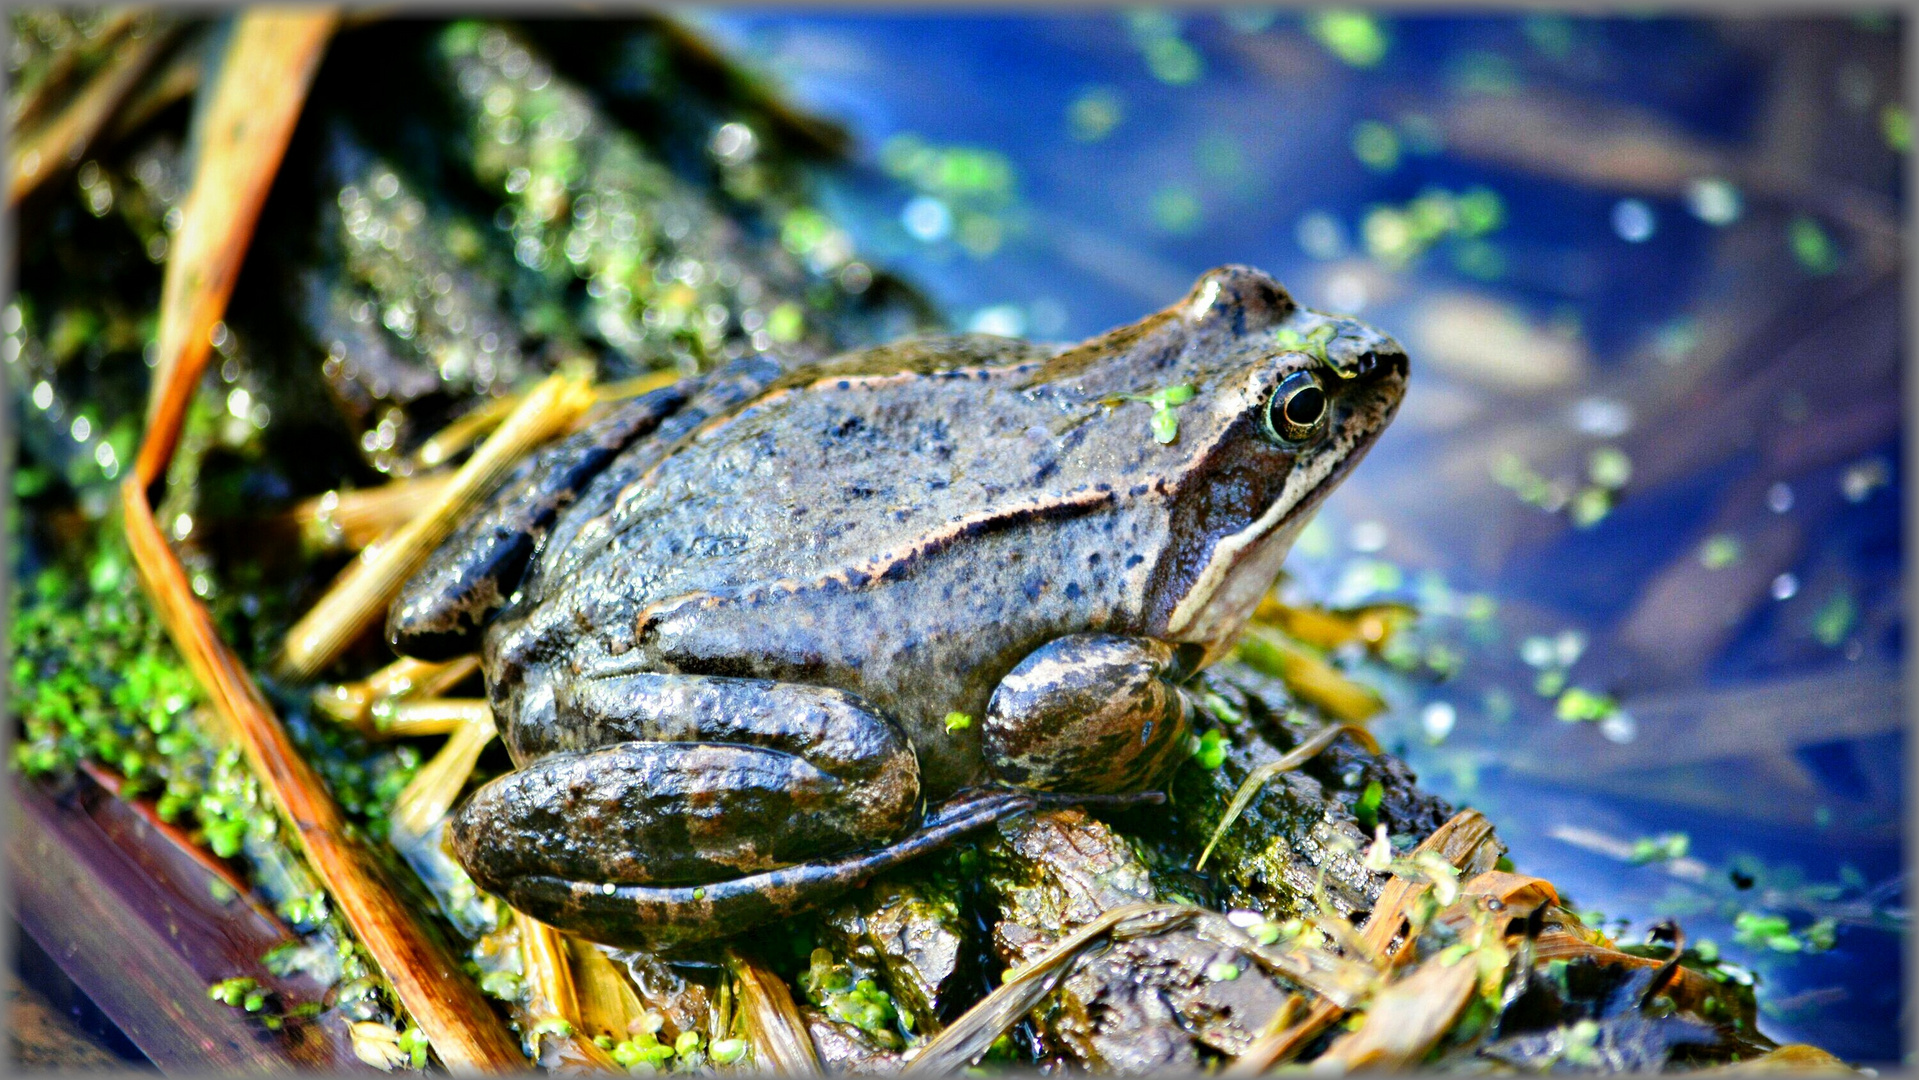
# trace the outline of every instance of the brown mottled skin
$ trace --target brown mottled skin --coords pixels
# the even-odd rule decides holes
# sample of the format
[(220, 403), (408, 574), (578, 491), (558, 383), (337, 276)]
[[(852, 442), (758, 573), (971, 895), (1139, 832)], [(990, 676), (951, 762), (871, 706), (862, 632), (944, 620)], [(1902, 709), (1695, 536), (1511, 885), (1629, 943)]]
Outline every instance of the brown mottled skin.
[[(782, 376), (740, 367), (715, 379), (730, 401), (696, 387), (680, 410), (633, 436), (573, 501), (527, 530), (540, 546), (524, 576), (451, 573), (474, 546), (450, 543), (395, 606), (395, 646), (428, 639), (437, 651), (472, 643), (475, 596), (512, 597), (483, 631), (483, 661), (494, 711), (519, 770), (483, 786), (456, 814), (450, 835), (474, 879), (537, 917), (601, 941), (670, 944), (720, 937), (827, 899), (870, 873), (1035, 802), (1006, 784), (1080, 793), (1142, 791), (1178, 756), (1187, 707), (1172, 686), (1227, 650), (1300, 527), (1390, 420), (1405, 385), (1406, 357), (1392, 340), (1357, 323), (1304, 311), (1266, 274), (1234, 266), (1210, 272), (1173, 308), (1065, 350), (979, 335), (903, 341)], [(1173, 443), (1155, 442), (1145, 395), (1185, 384)], [(563, 503), (522, 479), (481, 513), (534, 519), (514, 502)], [(1304, 384), (1323, 394), (1295, 399), (1314, 422), (1285, 437), (1271, 411)], [(1324, 360), (1275, 339), (1332, 326)]]

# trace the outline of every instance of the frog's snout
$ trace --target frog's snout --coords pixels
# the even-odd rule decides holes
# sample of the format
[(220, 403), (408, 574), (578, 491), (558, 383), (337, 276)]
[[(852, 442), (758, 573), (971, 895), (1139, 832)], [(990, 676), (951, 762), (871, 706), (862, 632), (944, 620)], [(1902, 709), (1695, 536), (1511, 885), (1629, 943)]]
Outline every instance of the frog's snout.
[(1409, 372), (1409, 359), (1403, 347), (1393, 338), (1373, 328), (1353, 320), (1340, 320), (1338, 330), (1326, 350), (1327, 360), (1346, 378), (1366, 382), (1378, 381), (1390, 378), (1404, 380)]

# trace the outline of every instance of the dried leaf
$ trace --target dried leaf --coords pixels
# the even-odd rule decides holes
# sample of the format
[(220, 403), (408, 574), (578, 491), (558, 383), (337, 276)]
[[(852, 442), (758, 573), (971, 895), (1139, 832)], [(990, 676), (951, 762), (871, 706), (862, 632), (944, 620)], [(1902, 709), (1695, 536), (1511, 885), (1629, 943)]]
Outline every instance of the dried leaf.
[(1315, 1069), (1395, 1069), (1415, 1065), (1452, 1026), (1471, 997), (1478, 981), (1476, 965), (1462, 961), (1449, 964), (1437, 956), (1426, 961), (1406, 977), (1389, 985), (1370, 1003), (1360, 1028), (1344, 1035), (1312, 1063)]

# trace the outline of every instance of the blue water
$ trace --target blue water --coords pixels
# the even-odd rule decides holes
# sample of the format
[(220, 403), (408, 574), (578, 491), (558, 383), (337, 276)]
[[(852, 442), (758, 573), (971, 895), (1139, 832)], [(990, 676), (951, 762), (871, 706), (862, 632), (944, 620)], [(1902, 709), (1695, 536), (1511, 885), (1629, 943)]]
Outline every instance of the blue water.
[[(1763, 1030), (1871, 1063), (1902, 1055), (1903, 612), (1900, 262), (1895, 236), (1903, 219), (1899, 27), (1891, 17), (1820, 20), (1390, 16), (1315, 33), (1313, 14), (1184, 11), (1068, 15), (699, 11), (686, 17), (805, 106), (853, 132), (855, 162), (819, 176), (822, 199), (849, 228), (858, 255), (902, 272), (932, 294), (956, 326), (1073, 340), (1168, 305), (1208, 266), (1245, 261), (1275, 273), (1305, 304), (1354, 313), (1400, 336), (1415, 362), (1402, 415), (1289, 562), (1291, 595), (1332, 603), (1413, 598), (1429, 613), (1409, 639), (1427, 659), (1411, 677), (1366, 662), (1394, 705), (1378, 729), (1438, 793), (1492, 814), (1520, 869), (1543, 876), (1633, 940), (1664, 914), (1760, 975)], [(1391, 213), (1434, 187), (1492, 209), (1413, 253), (1391, 244)], [(1547, 485), (1617, 491), (1605, 516), (1575, 523), (1557, 496), (1533, 506), (1495, 476), (1508, 453)], [(1559, 719), (1567, 686), (1613, 699), (1605, 717)], [(1786, 917), (1794, 943), (1737, 932), (1739, 911)], [(1684, 854), (1635, 864), (1633, 841), (1684, 833)], [(1593, 165), (1580, 159), (1606, 128), (1644, 138)], [(906, 168), (901, 136), (919, 142), (924, 170)], [(1613, 457), (1609, 488), (1596, 483), (1595, 450)], [(1832, 948), (1805, 948), (1831, 918)]]

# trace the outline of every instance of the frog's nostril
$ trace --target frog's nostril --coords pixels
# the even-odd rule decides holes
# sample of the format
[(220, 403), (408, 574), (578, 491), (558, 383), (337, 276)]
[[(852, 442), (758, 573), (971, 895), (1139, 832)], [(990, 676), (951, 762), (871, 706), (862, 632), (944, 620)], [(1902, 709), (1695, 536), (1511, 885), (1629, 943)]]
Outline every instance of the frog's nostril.
[(1404, 378), (1408, 371), (1408, 358), (1401, 349), (1368, 349), (1355, 360), (1355, 377), (1368, 380), (1383, 378), (1393, 375)]

